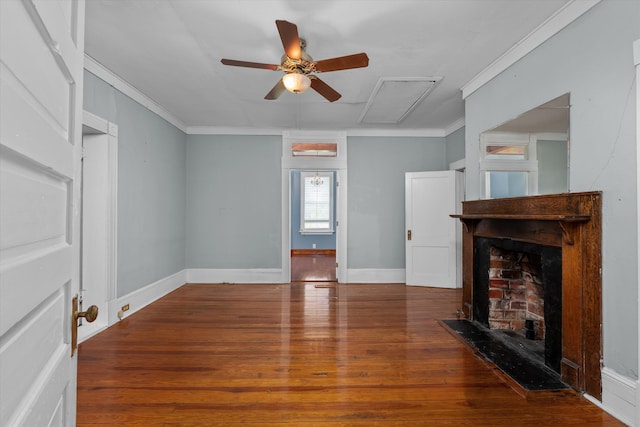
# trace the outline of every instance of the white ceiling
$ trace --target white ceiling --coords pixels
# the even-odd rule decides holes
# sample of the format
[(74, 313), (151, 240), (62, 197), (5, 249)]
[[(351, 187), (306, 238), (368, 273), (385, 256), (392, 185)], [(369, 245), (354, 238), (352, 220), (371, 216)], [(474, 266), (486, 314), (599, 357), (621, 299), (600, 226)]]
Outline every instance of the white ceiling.
[[(399, 130), (451, 129), (465, 117), (461, 88), (488, 66), (567, 4), (568, 0), (202, 0), (88, 0), (86, 6), (86, 34), (85, 49), (88, 55), (161, 106), (187, 127), (209, 127), (253, 129)], [(221, 58), (279, 64), (283, 49), (275, 23), (276, 18), (296, 23), (300, 36), (307, 40), (307, 52), (316, 60), (364, 52), (370, 57), (369, 67), (324, 73), (319, 76), (343, 96), (331, 104), (313, 90), (297, 95), (286, 92), (276, 101), (262, 99), (284, 73), (276, 71), (225, 66), (220, 63)], [(381, 78), (420, 78), (443, 77), (436, 87), (398, 124), (362, 123), (358, 121), (373, 90)]]

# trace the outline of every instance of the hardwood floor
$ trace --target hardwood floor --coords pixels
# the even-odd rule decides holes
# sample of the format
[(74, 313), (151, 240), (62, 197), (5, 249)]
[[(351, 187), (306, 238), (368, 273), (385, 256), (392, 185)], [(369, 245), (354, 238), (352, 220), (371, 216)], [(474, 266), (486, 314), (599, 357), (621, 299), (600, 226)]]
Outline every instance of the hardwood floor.
[(336, 258), (334, 250), (333, 254), (317, 253), (313, 253), (291, 254), (291, 282), (328, 281), (336, 281)]
[(410, 287), (399, 284), (377, 285), (339, 285), (327, 288), (312, 283), (283, 285), (186, 285), (79, 345), (77, 425), (142, 426), (524, 426), (617, 426), (623, 425), (576, 393), (546, 394), (527, 400), (512, 390), (504, 380), (438, 323), (438, 319), (452, 318), (461, 296), (459, 291)]

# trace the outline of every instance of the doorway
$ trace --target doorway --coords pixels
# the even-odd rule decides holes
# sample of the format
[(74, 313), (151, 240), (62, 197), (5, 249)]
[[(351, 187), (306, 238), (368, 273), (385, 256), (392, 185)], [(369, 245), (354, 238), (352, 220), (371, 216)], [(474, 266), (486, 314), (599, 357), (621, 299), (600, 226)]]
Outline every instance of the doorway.
[(336, 271), (336, 194), (337, 170), (292, 170), (290, 178), (290, 191), (291, 209), (290, 216), (291, 256), (290, 260), (291, 270), (291, 282), (335, 282), (337, 278)]
[(117, 126), (88, 112), (83, 113), (83, 135), (82, 178), (81, 197), (82, 201), (81, 230), (81, 278), (79, 299), (80, 311), (83, 311), (83, 301), (97, 305), (99, 314), (97, 320), (91, 323), (79, 322), (78, 335), (80, 343), (109, 326), (108, 303), (116, 298), (117, 244)]
[[(288, 283), (292, 282), (292, 267), (291, 263), (293, 230), (291, 224), (295, 218), (300, 216), (299, 209), (293, 216), (291, 206), (292, 171), (332, 171), (335, 178), (334, 194), (335, 202), (335, 242), (333, 247), (335, 252), (333, 263), (337, 282), (347, 283), (347, 144), (346, 132), (306, 131), (284, 131), (282, 145), (282, 264), (282, 283)], [(324, 147), (325, 144), (333, 147), (331, 154), (323, 153), (319, 150), (308, 150), (308, 147)], [(303, 155), (296, 151), (300, 147), (305, 148), (307, 152)], [(321, 249), (316, 241), (316, 248), (309, 249)]]

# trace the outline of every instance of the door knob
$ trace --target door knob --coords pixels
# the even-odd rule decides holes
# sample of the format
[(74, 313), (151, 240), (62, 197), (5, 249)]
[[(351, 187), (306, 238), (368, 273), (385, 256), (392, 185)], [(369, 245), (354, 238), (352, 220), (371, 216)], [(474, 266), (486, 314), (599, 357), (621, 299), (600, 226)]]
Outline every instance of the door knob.
[(91, 305), (86, 311), (82, 312), (76, 312), (75, 314), (77, 319), (78, 318), (83, 317), (84, 318), (90, 323), (97, 319), (98, 313), (98, 307), (95, 305)]
[(71, 331), (71, 356), (73, 357), (77, 348), (78, 319), (82, 317), (86, 319), (90, 323), (96, 320), (99, 311), (97, 306), (91, 305), (86, 311), (80, 312), (78, 310), (78, 298), (76, 295), (72, 300), (72, 308)]

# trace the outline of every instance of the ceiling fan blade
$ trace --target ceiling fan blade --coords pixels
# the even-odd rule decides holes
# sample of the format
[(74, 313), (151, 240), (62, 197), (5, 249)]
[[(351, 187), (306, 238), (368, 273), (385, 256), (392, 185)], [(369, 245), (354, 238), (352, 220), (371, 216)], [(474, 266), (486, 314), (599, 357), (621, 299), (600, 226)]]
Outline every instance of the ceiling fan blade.
[(229, 59), (221, 59), (221, 63), (225, 65), (244, 67), (253, 68), (273, 70), (278, 70), (279, 66), (278, 65), (262, 63), (242, 61)]
[(309, 76), (311, 79), (311, 88), (313, 89), (329, 101), (333, 102), (341, 98), (341, 94), (336, 91), (319, 78), (315, 76)]
[(264, 99), (270, 100), (274, 100), (278, 98), (286, 89), (282, 80), (281, 78), (278, 82), (265, 97)]
[(325, 72), (358, 68), (367, 67), (369, 62), (368, 57), (365, 52), (361, 53), (339, 57), (322, 60), (316, 62), (315, 68), (317, 72)]
[(282, 41), (285, 53), (289, 58), (296, 59), (301, 59), (301, 49), (297, 26), (290, 22), (283, 20), (276, 20), (276, 24)]

